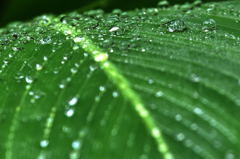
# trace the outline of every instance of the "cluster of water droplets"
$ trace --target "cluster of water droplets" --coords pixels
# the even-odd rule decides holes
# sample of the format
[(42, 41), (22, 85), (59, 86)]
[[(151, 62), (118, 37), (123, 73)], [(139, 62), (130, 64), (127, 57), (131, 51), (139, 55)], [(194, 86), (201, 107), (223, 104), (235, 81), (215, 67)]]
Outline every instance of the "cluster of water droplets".
[(68, 102), (66, 108), (65, 114), (66, 118), (67, 116), (68, 118), (73, 116), (75, 112), (75, 106), (78, 102), (78, 97), (75, 97), (71, 98)]

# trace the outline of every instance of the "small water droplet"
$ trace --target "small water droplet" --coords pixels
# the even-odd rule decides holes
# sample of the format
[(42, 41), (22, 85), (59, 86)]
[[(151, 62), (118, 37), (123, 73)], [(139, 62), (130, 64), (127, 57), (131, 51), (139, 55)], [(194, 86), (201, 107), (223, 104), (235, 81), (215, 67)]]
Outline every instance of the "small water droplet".
[(141, 52), (146, 52), (146, 50), (147, 49), (143, 48), (142, 47)]
[(65, 31), (64, 29), (64, 34), (67, 35), (71, 35), (72, 33), (72, 31), (68, 29), (66, 29)]
[(77, 141), (73, 141), (72, 144), (72, 148), (75, 149), (79, 149), (81, 146), (81, 142), (76, 140)]
[(70, 70), (72, 74), (78, 73), (76, 72), (78, 71), (77, 68), (71, 68), (71, 70)]
[(148, 84), (153, 84), (154, 82), (154, 80), (153, 79), (149, 79), (148, 82)]
[(96, 62), (102, 62), (107, 60), (108, 58), (108, 54), (106, 53), (99, 53), (101, 54), (97, 54), (94, 59)]
[(48, 57), (44, 56), (43, 59), (45, 61), (49, 60), (48, 59)]
[(85, 52), (83, 53), (84, 57), (88, 57), (88, 53)]
[(72, 117), (73, 116), (75, 112), (74, 109), (68, 109), (65, 113), (66, 116), (68, 117)]
[(139, 159), (148, 159), (148, 156), (146, 154), (142, 154)]
[(46, 37), (40, 40), (40, 44), (47, 45), (45, 44), (50, 44), (52, 41), (51, 37)]
[(196, 123), (192, 123), (190, 126), (191, 129), (193, 130), (197, 130), (198, 129), (198, 125)]
[(76, 37), (73, 39), (75, 43), (78, 43), (86, 39), (83, 37)]
[(161, 91), (157, 91), (155, 94), (155, 97), (160, 97), (164, 95), (165, 94)]
[(176, 135), (176, 139), (179, 141), (183, 141), (185, 139), (185, 135), (183, 133), (179, 133)]
[(112, 94), (113, 97), (115, 98), (119, 96), (119, 93), (116, 91), (115, 90)]
[(60, 85), (59, 83), (59, 88), (63, 89), (64, 87), (65, 89), (65, 85), (61, 83)]
[(195, 107), (193, 110), (194, 113), (198, 115), (204, 114), (203, 113), (202, 109), (198, 108), (200, 107)]
[(73, 50), (75, 50), (79, 49), (79, 46), (78, 45), (74, 45), (73, 48)]
[(231, 152), (227, 152), (225, 156), (225, 159), (235, 159), (235, 155)]
[(30, 76), (26, 76), (25, 79), (26, 83), (31, 84), (33, 82), (33, 78)]
[(42, 148), (46, 148), (49, 144), (49, 141), (47, 140), (42, 140), (41, 142), (40, 140), (40, 145)]
[(182, 120), (182, 116), (180, 114), (176, 114), (175, 117), (176, 121), (181, 121)]
[(103, 86), (100, 86), (99, 89), (102, 93), (103, 92), (107, 89)]
[(71, 106), (73, 106), (77, 104), (78, 100), (78, 98), (76, 97), (74, 97), (70, 100), (69, 100), (68, 104)]
[(98, 68), (96, 66), (92, 65), (90, 65), (89, 68), (92, 73), (94, 71)]
[(16, 47), (12, 47), (12, 50), (16, 52), (20, 49)]
[(38, 71), (42, 70), (43, 67), (41, 66), (43, 65), (37, 64), (36, 65), (36, 70)]
[(114, 32), (120, 29), (119, 27), (115, 26), (116, 27), (112, 27), (109, 31), (110, 32)]
[(197, 74), (193, 74), (192, 73), (191, 78), (192, 81), (197, 83), (198, 81), (199, 83), (201, 79)]
[(161, 7), (170, 5), (168, 4), (170, 3), (166, 0), (162, 0), (158, 2), (158, 6)]

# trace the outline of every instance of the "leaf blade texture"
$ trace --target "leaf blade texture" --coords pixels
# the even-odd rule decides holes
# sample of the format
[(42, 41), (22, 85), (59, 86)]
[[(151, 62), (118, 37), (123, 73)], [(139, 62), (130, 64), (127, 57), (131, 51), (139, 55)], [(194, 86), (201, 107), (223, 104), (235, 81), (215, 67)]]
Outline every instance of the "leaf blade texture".
[(0, 158), (36, 158), (40, 159), (55, 158), (101, 158), (160, 159), (182, 159), (189, 158), (230, 159), (239, 157), (240, 141), (238, 116), (240, 102), (239, 53), (239, 1), (203, 4), (199, 7), (192, 5), (177, 6), (166, 8), (153, 8), (124, 12), (116, 10), (111, 13), (104, 13), (100, 10), (89, 11), (82, 14), (73, 13), (57, 16), (48, 15), (39, 17), (29, 23), (13, 23), (0, 31), (1, 39), (0, 60), (1, 64), (0, 75), (1, 87), (0, 104)]

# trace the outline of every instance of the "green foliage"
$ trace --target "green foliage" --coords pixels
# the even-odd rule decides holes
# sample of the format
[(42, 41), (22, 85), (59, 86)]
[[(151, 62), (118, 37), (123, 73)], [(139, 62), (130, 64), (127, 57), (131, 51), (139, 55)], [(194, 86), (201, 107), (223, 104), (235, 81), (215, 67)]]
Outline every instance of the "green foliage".
[(68, 158), (75, 159), (169, 159), (237, 159), (240, 154), (240, 126), (239, 122), (240, 100), (240, 39), (239, 35), (240, 21), (240, 3), (237, 1), (225, 2), (201, 4), (197, 3), (171, 7), (151, 8), (125, 12), (116, 9), (111, 13), (105, 13), (100, 10), (93, 10), (80, 14), (75, 12), (58, 16), (49, 15), (38, 17), (27, 23), (13, 23), (0, 31), (0, 159), (50, 159), (55, 158), (64, 159)]

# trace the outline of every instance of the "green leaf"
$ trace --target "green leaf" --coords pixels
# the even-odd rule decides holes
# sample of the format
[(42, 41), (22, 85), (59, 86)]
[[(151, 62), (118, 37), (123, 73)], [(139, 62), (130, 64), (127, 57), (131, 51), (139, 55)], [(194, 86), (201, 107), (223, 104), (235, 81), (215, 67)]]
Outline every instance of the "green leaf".
[(240, 100), (240, 46), (240, 20), (240, 3), (235, 1), (217, 3), (180, 5), (167, 8), (153, 8), (124, 12), (116, 10), (109, 14), (99, 10), (89, 11), (82, 14), (74, 13), (57, 16), (41, 16), (28, 23), (12, 23), (6, 28), (0, 30), (0, 142), (0, 159), (48, 159), (55, 158), (64, 159), (68, 158), (73, 159), (113, 159), (162, 159), (237, 159), (240, 154), (240, 126), (239, 122)]

